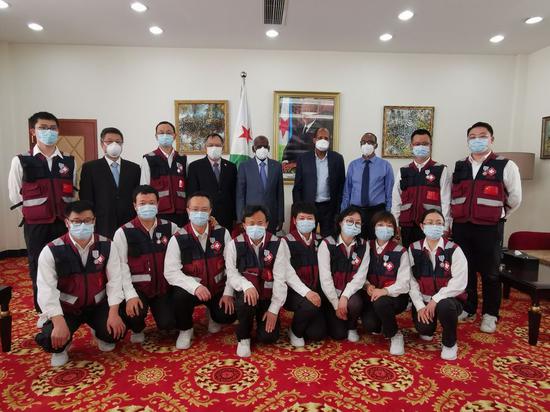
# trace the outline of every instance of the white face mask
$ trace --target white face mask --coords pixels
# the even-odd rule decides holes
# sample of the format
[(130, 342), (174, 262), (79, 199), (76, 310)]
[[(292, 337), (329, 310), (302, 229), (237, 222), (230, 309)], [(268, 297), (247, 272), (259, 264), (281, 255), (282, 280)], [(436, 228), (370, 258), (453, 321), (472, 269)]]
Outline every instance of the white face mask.
[(211, 147), (207, 147), (207, 156), (212, 160), (219, 160), (221, 157), (223, 149), (222, 147), (214, 146), (209, 146)]
[(320, 139), (316, 141), (315, 146), (319, 151), (326, 151), (329, 149), (330, 143), (328, 140)]
[(374, 145), (368, 144), (370, 143), (366, 143), (361, 146), (361, 150), (364, 156), (369, 156), (373, 153), (375, 149)]
[(106, 146), (106, 153), (111, 157), (118, 158), (120, 155), (122, 151), (122, 145), (116, 142), (112, 142)]
[(265, 160), (268, 156), (269, 152), (269, 149), (262, 147), (258, 149), (257, 149), (255, 153), (257, 158), (261, 160)]

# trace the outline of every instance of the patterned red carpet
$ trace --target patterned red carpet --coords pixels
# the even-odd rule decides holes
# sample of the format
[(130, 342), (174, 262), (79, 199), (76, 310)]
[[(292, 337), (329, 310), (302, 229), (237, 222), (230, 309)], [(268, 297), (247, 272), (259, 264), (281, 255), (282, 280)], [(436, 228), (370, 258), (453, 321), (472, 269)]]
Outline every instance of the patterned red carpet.
[[(207, 336), (203, 310), (198, 318), (193, 345), (189, 351), (175, 351), (175, 334), (163, 335), (150, 331), (144, 345), (131, 344), (127, 338), (112, 353), (100, 353), (92, 341), (88, 327), (83, 327), (77, 334), (70, 354), (72, 362), (55, 371), (49, 367), (50, 356), (38, 349), (33, 340), (36, 319), (31, 307), (31, 289), (24, 258), (0, 261), (0, 284), (16, 285), (11, 307), (14, 319), (12, 353), (0, 355), (0, 411), (193, 411), (197, 410), (220, 411), (540, 411), (550, 411), (550, 321), (543, 319), (538, 347), (527, 345), (527, 312), (529, 301), (527, 297), (513, 292), (511, 300), (504, 302), (498, 332), (492, 336), (479, 332), (477, 323), (462, 324), (459, 328), (459, 360), (446, 363), (439, 358), (439, 341), (428, 343), (421, 341), (411, 329), (410, 312), (402, 315), (400, 322), (406, 332), (406, 356), (392, 357), (388, 356), (388, 343), (380, 336), (363, 336), (360, 343), (327, 341), (298, 350), (290, 347), (285, 333), (277, 345), (253, 347), (253, 356), (245, 361), (234, 356), (236, 344), (232, 326), (213, 336)], [(288, 317), (284, 314), (284, 325), (288, 325)]]

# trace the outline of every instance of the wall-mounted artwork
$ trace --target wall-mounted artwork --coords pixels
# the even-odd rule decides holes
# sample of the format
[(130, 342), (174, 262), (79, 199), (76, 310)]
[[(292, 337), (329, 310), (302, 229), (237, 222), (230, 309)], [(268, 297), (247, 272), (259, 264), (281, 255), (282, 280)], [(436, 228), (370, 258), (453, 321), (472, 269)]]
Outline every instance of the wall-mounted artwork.
[(416, 129), (423, 128), (433, 133), (434, 107), (430, 106), (384, 106), (383, 123), (382, 156), (393, 158), (412, 158), (412, 153), (410, 139), (411, 135)]
[(543, 117), (542, 122), (541, 142), (541, 146), (540, 159), (550, 159), (550, 116), (546, 116), (548, 117)]

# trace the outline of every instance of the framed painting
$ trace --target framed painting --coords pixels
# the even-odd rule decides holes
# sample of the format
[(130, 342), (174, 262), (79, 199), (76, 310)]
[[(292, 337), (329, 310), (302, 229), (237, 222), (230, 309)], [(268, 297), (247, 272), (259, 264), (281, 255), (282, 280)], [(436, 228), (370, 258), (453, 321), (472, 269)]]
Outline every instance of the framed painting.
[(550, 159), (550, 116), (545, 116), (547, 117), (543, 117), (542, 122), (541, 142), (541, 146), (540, 159)]
[(414, 130), (421, 128), (428, 130), (433, 135), (434, 106), (384, 106), (383, 121), (382, 157), (397, 158), (412, 158), (412, 152), (410, 138)]

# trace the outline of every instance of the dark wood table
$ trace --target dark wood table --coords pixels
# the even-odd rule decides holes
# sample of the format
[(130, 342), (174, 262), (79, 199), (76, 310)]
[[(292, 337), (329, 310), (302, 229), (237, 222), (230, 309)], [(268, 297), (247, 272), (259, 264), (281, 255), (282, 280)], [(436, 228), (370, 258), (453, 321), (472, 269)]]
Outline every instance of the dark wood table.
[(8, 286), (0, 285), (0, 331), (2, 351), (5, 352), (9, 352), (11, 349), (11, 340), (12, 322), (12, 318), (9, 309), (9, 305), (12, 295), (12, 288)]

